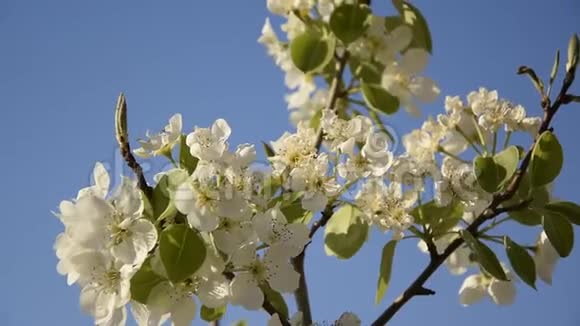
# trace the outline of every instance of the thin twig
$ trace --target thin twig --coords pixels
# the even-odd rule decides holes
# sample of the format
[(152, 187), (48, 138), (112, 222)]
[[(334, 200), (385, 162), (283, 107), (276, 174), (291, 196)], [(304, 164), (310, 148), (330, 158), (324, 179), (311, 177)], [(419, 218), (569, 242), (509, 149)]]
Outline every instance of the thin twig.
[[(560, 92), (553, 104), (547, 105), (548, 101), (542, 100), (542, 105), (544, 109), (544, 117), (534, 141), (531, 147), (522, 161), (518, 170), (505, 190), (495, 195), (488, 206), (465, 230), (474, 235), (477, 235), (479, 227), (491, 219), (505, 212), (511, 208), (502, 208), (500, 205), (514, 196), (525, 174), (530, 163), (533, 149), (540, 135), (544, 132), (550, 129), (550, 125), (554, 116), (557, 112), (561, 105), (565, 103), (567, 92), (574, 80), (574, 71), (567, 73)], [(442, 254), (430, 259), (429, 263), (415, 280), (409, 286), (372, 324), (372, 326), (379, 326), (384, 325), (410, 300), (415, 296), (425, 294), (424, 284), (452, 253), (464, 243), (463, 238), (458, 237), (448, 245)]]
[(127, 105), (125, 97), (123, 93), (121, 93), (118, 98), (115, 115), (115, 121), (116, 137), (120, 152), (124, 160), (134, 173), (136, 175), (139, 187), (148, 198), (151, 198), (152, 192), (152, 188), (148, 185), (143, 173), (143, 169), (142, 168), (133, 155), (131, 150), (128, 138), (127, 117)]

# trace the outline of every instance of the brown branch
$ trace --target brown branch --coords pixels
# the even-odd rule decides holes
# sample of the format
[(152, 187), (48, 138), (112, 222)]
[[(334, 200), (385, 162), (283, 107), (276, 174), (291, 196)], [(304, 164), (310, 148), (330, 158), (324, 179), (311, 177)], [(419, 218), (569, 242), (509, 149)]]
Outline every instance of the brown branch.
[(130, 146), (128, 138), (127, 117), (127, 105), (125, 97), (123, 93), (121, 93), (118, 98), (115, 115), (115, 126), (117, 143), (118, 143), (121, 155), (127, 164), (132, 170), (137, 177), (138, 185), (139, 187), (148, 198), (151, 198), (152, 192), (152, 188), (148, 185), (143, 173), (142, 168), (133, 155)]
[[(516, 209), (519, 204), (512, 207), (500, 207), (501, 204), (513, 197), (519, 186), (530, 164), (533, 149), (540, 135), (544, 132), (550, 129), (550, 125), (554, 116), (562, 104), (564, 104), (567, 97), (567, 92), (574, 80), (574, 75), (575, 71), (571, 70), (566, 75), (561, 90), (555, 101), (550, 106), (549, 101), (542, 100), (542, 104), (544, 111), (544, 116), (537, 134), (531, 147), (526, 154), (512, 180), (503, 192), (496, 194), (488, 206), (465, 230), (476, 236), (477, 235), (479, 227), (491, 219), (505, 212), (509, 209)], [(449, 244), (442, 254), (434, 257), (432, 255), (429, 263), (415, 280), (409, 286), (372, 324), (372, 326), (378, 326), (385, 325), (409, 300), (418, 295), (425, 295), (425, 289), (424, 285), (426, 282), (452, 253), (464, 243), (463, 238), (457, 238)], [(526, 201), (519, 203), (523, 205)]]

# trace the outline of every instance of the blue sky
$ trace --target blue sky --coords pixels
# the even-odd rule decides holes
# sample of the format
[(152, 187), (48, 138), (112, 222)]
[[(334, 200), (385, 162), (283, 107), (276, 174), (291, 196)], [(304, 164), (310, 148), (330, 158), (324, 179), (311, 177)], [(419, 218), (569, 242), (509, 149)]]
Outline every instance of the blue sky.
[[(0, 161), (3, 231), (0, 237), (0, 324), (11, 326), (44, 325), (90, 325), (92, 321), (79, 310), (77, 287), (67, 287), (64, 279), (56, 273), (52, 244), (62, 225), (51, 214), (61, 200), (73, 197), (78, 189), (88, 184), (91, 169), (96, 160), (107, 162), (116, 176), (124, 172), (116, 151), (113, 130), (113, 110), (117, 94), (123, 90), (128, 98), (131, 137), (143, 136), (147, 129), (159, 130), (175, 111), (183, 114), (185, 128), (209, 125), (215, 118), (224, 117), (233, 128), (233, 144), (275, 139), (289, 127), (283, 96), (285, 89), (281, 74), (256, 41), (267, 13), (264, 1), (80, 1), (0, 0), (0, 137), (4, 143)], [(434, 55), (427, 74), (437, 80), (444, 94), (463, 95), (481, 85), (500, 90), (500, 95), (524, 105), (531, 114), (540, 112), (536, 95), (528, 80), (514, 73), (520, 64), (532, 65), (541, 76), (549, 75), (555, 48), (565, 49), (571, 32), (580, 32), (580, 3), (572, 0), (456, 1), (421, 1), (415, 1), (430, 23), (434, 40)], [(520, 284), (516, 303), (510, 308), (497, 307), (488, 302), (464, 309), (457, 302), (457, 291), (464, 278), (452, 277), (441, 269), (428, 284), (438, 295), (414, 299), (393, 321), (393, 325), (515, 325), (580, 325), (578, 307), (580, 249), (557, 267), (553, 287), (540, 285), (538, 293)], [(349, 262), (326, 257), (318, 236), (306, 259), (315, 320), (335, 320), (345, 309), (357, 312), (366, 324), (375, 318), (426, 263), (426, 257), (418, 253), (411, 241), (397, 250), (392, 285), (382, 306), (373, 304), (380, 251), (388, 237), (374, 232), (362, 251)], [(580, 202), (577, 186), (580, 182), (580, 157), (577, 146), (580, 106), (563, 108), (554, 126), (566, 152), (564, 169), (555, 189), (555, 196)], [(264, 315), (231, 308), (225, 324), (243, 317), (255, 325), (265, 324)], [(399, 133), (418, 126), (420, 122), (401, 114), (388, 121)], [(423, 108), (424, 114), (435, 114), (442, 110), (443, 96), (434, 104)], [(515, 238), (532, 240), (531, 233), (513, 227)], [(387, 1), (375, 1), (382, 12), (388, 12)], [(144, 162), (153, 170), (160, 168), (161, 162)]]

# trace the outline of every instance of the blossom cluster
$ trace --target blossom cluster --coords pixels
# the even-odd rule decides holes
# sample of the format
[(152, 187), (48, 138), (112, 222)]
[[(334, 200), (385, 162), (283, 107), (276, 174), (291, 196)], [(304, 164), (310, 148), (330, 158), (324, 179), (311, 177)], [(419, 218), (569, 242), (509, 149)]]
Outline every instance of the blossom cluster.
[[(80, 190), (74, 199), (62, 201), (56, 214), (65, 227), (55, 244), (59, 273), (67, 277), (67, 283), (81, 286), (80, 302), (83, 310), (94, 317), (96, 325), (125, 325), (128, 305), (138, 325), (160, 325), (169, 320), (175, 325), (190, 325), (198, 313), (206, 321), (220, 319), (229, 304), (255, 311), (280, 300), (267, 325), (302, 325), (302, 310), (290, 317), (281, 294), (296, 292), (302, 276), (291, 263), (304, 252), (319, 224), (354, 239), (345, 243), (325, 242), (326, 252), (345, 260), (357, 252), (367, 239), (348, 233), (354, 229), (365, 235), (373, 227), (388, 235), (392, 243), (418, 237), (420, 251), (432, 254), (433, 246), (439, 255), (466, 230), (462, 227), (473, 222), (488, 206), (507, 180), (498, 180), (498, 172), (487, 182), (477, 160), (490, 160), (512, 174), (521, 158), (518, 147), (511, 145), (513, 132), (536, 136), (542, 119), (528, 116), (523, 106), (515, 104), (484, 88), (469, 93), (465, 102), (458, 96), (445, 98), (445, 112), (426, 119), (422, 126), (401, 137), (405, 150), (393, 154), (391, 137), (376, 113), (391, 114), (389, 106), (403, 107), (414, 116), (421, 115), (417, 104), (432, 102), (441, 93), (434, 81), (420, 75), (427, 63), (430, 44), (417, 44), (417, 29), (408, 23), (391, 24), (392, 18), (373, 15), (367, 6), (348, 0), (267, 0), (269, 11), (284, 18), (285, 41), (281, 41), (267, 19), (259, 40), (285, 74), (285, 83), (292, 92), (285, 97), (295, 129), (264, 145), (269, 169), (256, 169), (258, 153), (253, 143), (230, 147), (231, 127), (221, 118), (208, 127), (196, 127), (184, 133), (181, 114), (175, 114), (161, 133), (148, 133), (134, 153), (142, 158), (167, 157), (174, 167), (156, 174), (151, 188), (127, 177), (111, 192), (110, 177), (103, 164), (96, 163), (93, 173), (94, 185)], [(308, 72), (298, 68), (290, 44), (315, 26), (327, 33), (338, 9), (367, 15), (356, 39), (308, 39), (313, 42), (331, 42), (333, 46), (331, 55), (349, 59), (338, 64), (340, 72), (349, 64), (352, 83), (333, 81), (335, 87), (324, 88), (314, 77), (327, 78), (324, 65)], [(470, 305), (488, 296), (497, 304), (511, 304), (515, 296), (516, 272), (498, 261), (499, 271), (489, 272), (467, 240), (444, 261), (451, 274), (461, 275), (479, 264), (481, 271), (466, 278), (459, 291), (460, 304)], [(529, 246), (536, 274), (548, 284), (560, 255), (543, 231), (535, 245)], [(344, 313), (334, 324), (348, 326), (362, 324), (354, 313)], [(549, 188), (543, 185), (532, 191), (542, 191), (546, 203), (550, 199)], [(481, 232), (482, 240), (498, 242), (497, 237)], [(325, 221), (320, 224), (310, 223), (314, 215)], [(340, 215), (344, 207), (355, 217)], [(527, 201), (529, 191), (517, 199)], [(366, 115), (355, 104), (369, 110)], [(377, 98), (389, 99), (377, 105)], [(361, 102), (349, 95), (364, 97)]]

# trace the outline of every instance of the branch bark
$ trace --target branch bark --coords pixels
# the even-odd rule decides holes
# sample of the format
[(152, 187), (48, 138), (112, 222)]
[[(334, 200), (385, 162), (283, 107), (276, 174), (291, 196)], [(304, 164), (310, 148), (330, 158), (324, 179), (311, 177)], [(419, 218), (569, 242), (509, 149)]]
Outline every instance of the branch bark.
[[(511, 209), (500, 205), (514, 196), (530, 164), (533, 149), (540, 135), (544, 132), (550, 129), (551, 122), (562, 104), (566, 104), (567, 92), (574, 80), (574, 71), (569, 71), (566, 75), (563, 82), (561, 90), (553, 104), (550, 104), (549, 100), (542, 99), (542, 106), (544, 110), (544, 114), (542, 122), (532, 145), (526, 154), (512, 180), (505, 190), (495, 195), (488, 207), (465, 229), (476, 237), (479, 227), (491, 219)], [(413, 282), (392, 303), (372, 324), (372, 326), (379, 326), (384, 325), (393, 318), (396, 313), (408, 302), (415, 296), (425, 294), (425, 289), (424, 285), (426, 282), (452, 253), (464, 243), (463, 238), (457, 238), (449, 244), (442, 254), (438, 255), (431, 255), (430, 262)]]

